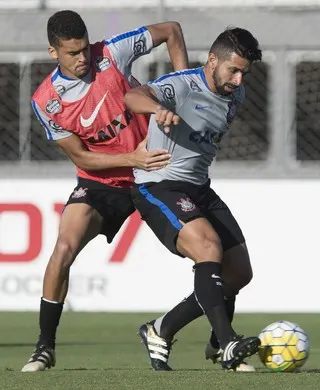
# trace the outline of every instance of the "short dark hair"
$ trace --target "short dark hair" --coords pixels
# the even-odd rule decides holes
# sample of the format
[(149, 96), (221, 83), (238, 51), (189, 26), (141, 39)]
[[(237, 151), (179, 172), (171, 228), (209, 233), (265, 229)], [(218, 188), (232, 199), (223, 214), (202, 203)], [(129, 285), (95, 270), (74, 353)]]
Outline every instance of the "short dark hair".
[(262, 57), (262, 52), (259, 46), (259, 42), (257, 40), (248, 30), (240, 28), (231, 28), (229, 27), (223, 32), (219, 35), (212, 45), (210, 49), (210, 53), (216, 54), (218, 58), (229, 58), (234, 52), (241, 57), (246, 59), (251, 62), (257, 61), (261, 61)]
[(60, 40), (81, 39), (84, 37), (87, 32), (87, 30), (84, 22), (78, 13), (70, 10), (63, 10), (57, 12), (50, 17), (47, 24), (47, 32), (49, 44), (54, 47), (59, 46)]

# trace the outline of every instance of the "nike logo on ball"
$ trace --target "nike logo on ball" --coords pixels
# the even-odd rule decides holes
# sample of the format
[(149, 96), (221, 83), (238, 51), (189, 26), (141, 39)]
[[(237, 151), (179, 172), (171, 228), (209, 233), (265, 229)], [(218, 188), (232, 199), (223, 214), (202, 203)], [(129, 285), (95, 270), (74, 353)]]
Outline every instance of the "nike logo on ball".
[(107, 91), (95, 108), (90, 117), (86, 119), (82, 117), (82, 114), (80, 117), (80, 122), (82, 126), (86, 128), (91, 126), (95, 120), (104, 101), (108, 93), (108, 91)]

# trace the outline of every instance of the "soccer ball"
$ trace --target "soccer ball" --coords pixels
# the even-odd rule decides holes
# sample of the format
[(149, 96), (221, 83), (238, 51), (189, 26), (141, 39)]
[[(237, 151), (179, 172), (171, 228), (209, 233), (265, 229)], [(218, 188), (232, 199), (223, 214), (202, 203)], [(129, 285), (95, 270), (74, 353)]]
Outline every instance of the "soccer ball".
[(306, 361), (309, 355), (309, 340), (308, 336), (303, 329), (296, 324), (288, 321), (279, 321), (269, 325), (263, 329), (259, 336), (261, 342), (261, 346), (259, 352), (259, 356), (263, 364), (268, 368), (274, 371), (291, 372), (302, 366)]

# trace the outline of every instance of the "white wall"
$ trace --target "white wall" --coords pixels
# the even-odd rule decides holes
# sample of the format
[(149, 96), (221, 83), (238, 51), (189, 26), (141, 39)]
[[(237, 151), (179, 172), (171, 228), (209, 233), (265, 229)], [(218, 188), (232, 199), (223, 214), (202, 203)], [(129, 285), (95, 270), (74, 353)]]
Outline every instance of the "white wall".
[[(161, 2), (161, 0), (137, 0), (133, 2), (130, 0), (92, 0), (89, 2), (86, 0), (23, 0), (0, 0), (0, 8), (38, 8), (43, 2), (47, 8), (55, 9), (80, 8), (109, 8), (114, 7), (118, 8), (125, 7), (135, 8), (144, 7), (157, 7)], [(270, 7), (277, 6), (303, 6), (307, 7), (320, 5), (320, 0), (231, 0), (227, 1), (223, 0), (202, 0), (199, 5), (199, 0), (163, 0), (163, 4), (168, 7), (197, 7), (195, 8), (214, 7), (218, 6), (221, 7), (247, 6), (251, 7), (264, 6)]]
[[(213, 187), (229, 205), (241, 225), (249, 246), (255, 275), (251, 284), (239, 295), (237, 311), (302, 311), (320, 311), (319, 292), (319, 235), (318, 222), (320, 218), (320, 181), (234, 180), (216, 180)], [(131, 220), (129, 228), (131, 233), (123, 235), (128, 223), (116, 238), (112, 245), (108, 245), (103, 236), (98, 236), (79, 256), (73, 268), (71, 290), (67, 302), (74, 310), (149, 311), (165, 311), (192, 291), (193, 277), (191, 261), (174, 256), (160, 245), (147, 226), (143, 225), (137, 230), (139, 222), (138, 218)], [(55, 209), (55, 203), (60, 209), (75, 185), (74, 180), (27, 180), (5, 181), (1, 183), (0, 204), (0, 310), (37, 310), (41, 293), (42, 275), (56, 238), (59, 216)], [(19, 208), (26, 211), (15, 211)]]

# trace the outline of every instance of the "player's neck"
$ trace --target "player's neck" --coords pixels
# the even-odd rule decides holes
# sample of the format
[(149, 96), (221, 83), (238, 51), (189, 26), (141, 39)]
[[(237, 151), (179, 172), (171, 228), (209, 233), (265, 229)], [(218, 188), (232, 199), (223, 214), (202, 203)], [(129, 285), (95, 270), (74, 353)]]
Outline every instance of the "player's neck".
[(73, 80), (81, 80), (85, 78), (89, 74), (90, 70), (90, 67), (88, 73), (80, 78), (78, 77), (77, 77), (59, 64), (58, 67), (58, 72), (60, 76), (66, 79)]
[(203, 70), (206, 81), (209, 88), (211, 92), (216, 93), (216, 90), (214, 82), (212, 77), (212, 73), (209, 68), (205, 65), (204, 64)]

